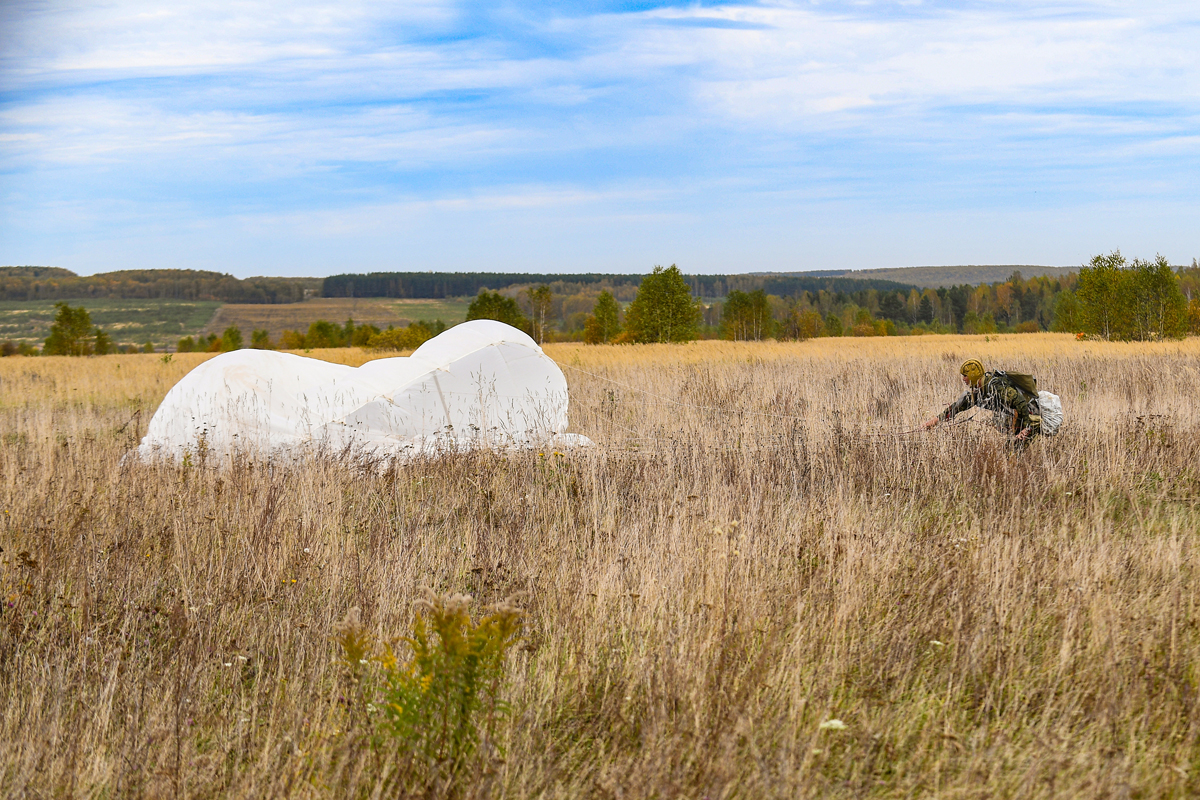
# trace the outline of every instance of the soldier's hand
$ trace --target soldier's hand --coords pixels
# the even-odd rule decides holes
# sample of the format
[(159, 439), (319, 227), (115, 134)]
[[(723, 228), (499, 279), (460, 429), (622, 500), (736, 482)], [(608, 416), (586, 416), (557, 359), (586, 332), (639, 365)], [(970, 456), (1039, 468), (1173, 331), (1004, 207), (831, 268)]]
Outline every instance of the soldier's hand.
[(936, 417), (927, 421), (922, 424), (922, 429), (927, 430), (931, 429), (936, 426), (938, 422), (938, 418)]
[(1016, 439), (1021, 440), (1027, 439), (1030, 433), (1030, 429), (1026, 428), (1016, 435)]

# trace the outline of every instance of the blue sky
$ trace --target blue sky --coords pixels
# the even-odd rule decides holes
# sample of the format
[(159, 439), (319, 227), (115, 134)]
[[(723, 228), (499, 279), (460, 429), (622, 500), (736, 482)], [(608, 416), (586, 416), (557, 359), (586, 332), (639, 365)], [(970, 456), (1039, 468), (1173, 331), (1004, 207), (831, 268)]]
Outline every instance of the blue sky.
[(56, 264), (83, 273), (148, 266), (214, 269), (241, 275), (317, 275), (370, 270), (644, 271), (675, 262), (688, 272), (779, 271), (974, 263), (1076, 264), (1109, 250), (1185, 263), (1200, 255), (1200, 9), (1196, 2), (1120, 2), (470, 3), (440, 2), (239, 3), (21, 2), (0, 3), (0, 264)]

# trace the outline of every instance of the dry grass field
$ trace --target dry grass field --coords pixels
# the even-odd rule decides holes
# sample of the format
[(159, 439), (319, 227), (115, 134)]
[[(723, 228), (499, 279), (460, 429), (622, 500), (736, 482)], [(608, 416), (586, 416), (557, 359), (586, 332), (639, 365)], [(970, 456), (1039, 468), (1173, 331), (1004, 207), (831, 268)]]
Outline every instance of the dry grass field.
[[(572, 386), (572, 428), (598, 442), (590, 451), (466, 454), (379, 469), (328, 459), (291, 467), (243, 461), (153, 467), (124, 460), (165, 391), (206, 355), (0, 359), (0, 795), (7, 797), (321, 797), (672, 798), (1168, 798), (1200, 795), (1200, 343), (1099, 344), (1048, 334), (607, 347), (548, 345)], [(479, 608), (511, 596), (525, 611), (523, 639), (508, 661), (508, 715), (466, 772), (415, 783), (339, 655), (333, 632), (352, 607), (380, 641), (407, 635), (422, 587), (473, 595)], [(955, 396), (958, 364), (966, 356), (1033, 374), (1062, 397), (1069, 420), (1059, 436), (1014, 454), (995, 430), (977, 421), (918, 435), (903, 434)], [(344, 349), (313, 354), (358, 364), (369, 355)]]

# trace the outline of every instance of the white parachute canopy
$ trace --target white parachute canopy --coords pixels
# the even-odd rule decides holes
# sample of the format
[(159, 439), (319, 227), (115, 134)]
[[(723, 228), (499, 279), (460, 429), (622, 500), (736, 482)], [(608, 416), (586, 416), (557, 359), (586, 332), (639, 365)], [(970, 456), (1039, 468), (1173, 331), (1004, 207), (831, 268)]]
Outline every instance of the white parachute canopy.
[(561, 370), (528, 335), (499, 321), (479, 320), (461, 324), (424, 343), (411, 356), (379, 359), (355, 368), (273, 351), (241, 350), (220, 355), (196, 367), (169, 391), (153, 417), (138, 452), (142, 459), (179, 458), (202, 445), (211, 454), (307, 452), (319, 447), (339, 453), (347, 448), (389, 456), (477, 447), (591, 444), (585, 437), (567, 434), (567, 385)]

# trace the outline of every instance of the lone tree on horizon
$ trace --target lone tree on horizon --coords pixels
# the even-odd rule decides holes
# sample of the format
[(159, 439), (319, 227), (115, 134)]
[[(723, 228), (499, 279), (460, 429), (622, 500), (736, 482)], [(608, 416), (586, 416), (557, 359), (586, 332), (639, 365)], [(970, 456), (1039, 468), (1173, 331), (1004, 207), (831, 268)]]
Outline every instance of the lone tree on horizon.
[(539, 345), (544, 342), (548, 316), (552, 319), (552, 309), (553, 295), (549, 286), (544, 284), (534, 288), (529, 288), (524, 292), (530, 305), (530, 318), (532, 329), (532, 335)]
[(467, 321), (479, 319), (489, 319), (499, 321), (525, 331), (529, 331), (529, 321), (523, 316), (516, 300), (510, 297), (506, 297), (497, 292), (489, 292), (485, 289), (481, 291), (469, 305), (466, 317)]
[(621, 329), (619, 318), (620, 307), (615, 298), (608, 290), (601, 292), (591, 314), (587, 319), (585, 325), (585, 341), (590, 344), (597, 344), (609, 342), (619, 334)]
[(702, 314), (699, 302), (692, 298), (690, 288), (677, 266), (673, 264), (667, 268), (655, 266), (652, 273), (643, 279), (636, 296), (626, 312), (626, 327), (634, 341), (644, 343), (681, 342), (693, 340), (698, 337), (698, 327)]
[(89, 312), (82, 306), (74, 309), (64, 302), (59, 302), (54, 305), (58, 310), (49, 335), (46, 340), (42, 351), (44, 355), (57, 355), (80, 356), (95, 354), (103, 355), (112, 352), (115, 348), (110, 336), (98, 327), (93, 328)]

